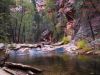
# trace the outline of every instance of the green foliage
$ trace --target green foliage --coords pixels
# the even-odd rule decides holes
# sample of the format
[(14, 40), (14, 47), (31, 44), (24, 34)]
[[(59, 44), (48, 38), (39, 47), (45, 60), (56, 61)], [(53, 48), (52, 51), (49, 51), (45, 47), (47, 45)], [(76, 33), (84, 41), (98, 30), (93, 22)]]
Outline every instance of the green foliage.
[(48, 20), (51, 25), (52, 30), (53, 34), (53, 37), (51, 38), (56, 39), (54, 41), (56, 42), (60, 40), (63, 36), (64, 34), (63, 27), (61, 27), (66, 25), (66, 20), (65, 15), (61, 14), (59, 18), (57, 18), (58, 14), (56, 10), (57, 9), (56, 6), (56, 1), (54, 0), (45, 0), (46, 2), (46, 6), (45, 13)]
[(10, 17), (9, 12), (10, 14), (9, 10), (9, 6), (11, 2), (10, 0), (1, 0), (0, 3), (0, 42), (8, 42), (8, 38), (10, 33), (9, 34), (10, 24), (9, 15)]
[(50, 10), (55, 9), (56, 5), (55, 7), (55, 2), (57, 1), (53, 0), (45, 0), (47, 5), (46, 8), (46, 10), (48, 10), (52, 9)]
[[(24, 0), (22, 1), (18, 4), (17, 3), (17, 7), (19, 5), (22, 6), (24, 10), (20, 12), (17, 12), (17, 11), (10, 14), (12, 15), (10, 19), (11, 20), (11, 24), (13, 28), (11, 29), (15, 29), (12, 31), (14, 31), (14, 35), (13, 36), (15, 39), (15, 41), (13, 39), (12, 41), (16, 42), (17, 42), (17, 41), (21, 43), (26, 42), (30, 42), (31, 41), (32, 43), (34, 35), (33, 32), (34, 34), (33, 30), (34, 32), (33, 28), (34, 30), (33, 23), (34, 25), (33, 21), (34, 23), (33, 18), (34, 14), (35, 16), (35, 10), (34, 12), (35, 6), (31, 3), (28, 1), (30, 0)], [(17, 40), (19, 37), (19, 41)], [(32, 37), (29, 37), (30, 36)]]
[(87, 44), (85, 40), (79, 40), (77, 43), (78, 48), (83, 49)]
[(8, 42), (8, 40), (7, 36), (1, 35), (0, 36), (0, 41), (1, 43), (4, 42), (2, 43)]
[(65, 35), (62, 39), (62, 41), (64, 44), (68, 44), (70, 41), (68, 37), (66, 36)]
[(77, 43), (77, 47), (80, 49), (87, 51), (91, 50), (92, 49), (89, 45), (86, 40), (79, 40)]

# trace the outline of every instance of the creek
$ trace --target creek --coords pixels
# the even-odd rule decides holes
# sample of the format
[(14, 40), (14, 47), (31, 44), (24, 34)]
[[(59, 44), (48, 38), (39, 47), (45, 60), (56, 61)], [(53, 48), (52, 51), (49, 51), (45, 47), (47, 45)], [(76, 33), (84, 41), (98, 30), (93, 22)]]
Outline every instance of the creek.
[(8, 61), (16, 63), (21, 63), (26, 65), (30, 65), (41, 69), (43, 70), (43, 75), (100, 75), (100, 57), (98, 56), (93, 55), (89, 56), (88, 54), (88, 56), (84, 55), (77, 55), (73, 56), (72, 54), (72, 57), (70, 53), (70, 55), (65, 54), (63, 51), (63, 49), (60, 50), (62, 51), (57, 50), (50, 52), (44, 52), (40, 50), (38, 50), (34, 48), (33, 49), (24, 51), (24, 52), (19, 51), (21, 50), (15, 51), (11, 51), (10, 53), (10, 57)]

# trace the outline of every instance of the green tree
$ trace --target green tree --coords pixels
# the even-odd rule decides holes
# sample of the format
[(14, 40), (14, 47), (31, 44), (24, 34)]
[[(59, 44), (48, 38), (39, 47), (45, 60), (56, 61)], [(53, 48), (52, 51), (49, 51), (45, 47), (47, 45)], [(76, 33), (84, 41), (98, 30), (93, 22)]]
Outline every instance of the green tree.
[(10, 27), (10, 19), (9, 21), (10, 16), (9, 5), (14, 3), (11, 1), (13, 0), (1, 0), (0, 3), (0, 42), (5, 42), (10, 41), (11, 32), (10, 29), (11, 25)]

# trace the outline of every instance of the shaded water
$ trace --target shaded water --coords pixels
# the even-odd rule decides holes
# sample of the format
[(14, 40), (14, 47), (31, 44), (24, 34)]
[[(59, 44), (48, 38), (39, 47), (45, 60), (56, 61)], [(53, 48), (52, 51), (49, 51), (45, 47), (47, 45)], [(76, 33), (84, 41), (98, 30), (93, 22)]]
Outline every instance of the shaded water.
[(72, 57), (67, 55), (62, 52), (59, 55), (59, 52), (45, 53), (38, 50), (39, 51), (29, 50), (31, 51), (26, 51), (23, 53), (19, 51), (13, 51), (10, 53), (10, 57), (9, 61), (19, 63), (21, 63), (29, 65), (36, 67), (37, 67), (43, 70), (43, 75), (100, 75), (100, 57), (96, 56), (86, 56), (82, 55), (74, 56)]

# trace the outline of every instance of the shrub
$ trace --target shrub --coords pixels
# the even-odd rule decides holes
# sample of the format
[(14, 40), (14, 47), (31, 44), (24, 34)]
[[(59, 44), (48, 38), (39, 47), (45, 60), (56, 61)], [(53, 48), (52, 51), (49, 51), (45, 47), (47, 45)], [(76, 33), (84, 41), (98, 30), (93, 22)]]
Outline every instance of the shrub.
[(64, 36), (62, 39), (62, 41), (64, 44), (68, 44), (70, 41), (69, 37)]
[(89, 45), (89, 43), (85, 40), (79, 40), (77, 43), (77, 47), (80, 49), (87, 51), (91, 50), (92, 49)]
[(92, 50), (92, 47), (87, 44), (86, 46), (85, 44), (85, 48), (84, 46), (83, 50), (88, 51)]
[(79, 40), (77, 43), (77, 47), (81, 49), (85, 47), (87, 43), (86, 42), (85, 40)]

